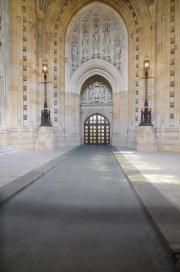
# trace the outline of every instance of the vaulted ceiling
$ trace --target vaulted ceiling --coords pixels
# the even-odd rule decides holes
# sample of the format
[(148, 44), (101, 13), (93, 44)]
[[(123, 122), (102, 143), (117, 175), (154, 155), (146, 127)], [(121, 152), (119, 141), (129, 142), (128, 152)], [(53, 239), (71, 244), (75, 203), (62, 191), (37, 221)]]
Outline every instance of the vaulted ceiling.
[[(65, 30), (71, 19), (80, 9), (89, 4), (95, 2), (99, 2), (92, 0), (38, 0), (37, 3), (38, 8), (42, 10), (44, 14), (44, 20), (46, 27), (48, 31), (58, 23), (61, 21), (61, 25)], [(110, 6), (116, 10), (122, 17), (128, 26), (136, 17), (140, 24), (145, 26), (150, 24), (151, 18), (151, 11), (149, 7), (158, 0), (101, 0), (100, 2)]]

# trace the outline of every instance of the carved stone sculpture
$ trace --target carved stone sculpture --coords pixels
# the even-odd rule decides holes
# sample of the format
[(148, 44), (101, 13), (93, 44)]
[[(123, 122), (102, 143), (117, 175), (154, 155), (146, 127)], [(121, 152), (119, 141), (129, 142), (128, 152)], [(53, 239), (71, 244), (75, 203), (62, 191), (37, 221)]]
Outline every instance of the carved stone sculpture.
[(99, 4), (97, 4), (92, 7), (86, 8), (86, 11), (77, 16), (69, 27), (68, 37), (68, 43), (70, 46), (70, 50), (67, 51), (72, 53), (70, 60), (68, 54), (68, 63), (70, 63), (70, 76), (72, 76), (76, 69), (82, 64), (94, 59), (101, 59), (110, 63), (122, 74), (121, 66), (123, 65), (123, 69), (127, 71), (127, 66), (125, 63), (127, 62), (128, 46), (127, 34), (123, 24), (118, 18), (119, 17), (113, 15), (111, 11), (107, 11)]
[(103, 52), (104, 50), (103, 55), (103, 59), (108, 60), (109, 62), (111, 61), (110, 56), (110, 30), (111, 32), (110, 28), (110, 24), (109, 19), (105, 19), (104, 21), (103, 30), (104, 35), (103, 40), (103, 46), (104, 44)]
[(83, 63), (89, 60), (89, 35), (88, 22), (86, 19), (83, 23), (82, 28), (82, 63)]
[(77, 69), (78, 65), (78, 43), (77, 42), (73, 42), (71, 54), (72, 54), (72, 70), (75, 71)]
[(119, 35), (119, 33), (116, 33), (114, 36), (114, 64), (117, 68), (119, 71), (121, 68), (121, 43)]
[(82, 93), (81, 98), (81, 104), (105, 104), (112, 103), (112, 94), (110, 88), (100, 81), (95, 81), (95, 82), (88, 85)]
[(94, 22), (93, 29), (94, 27), (93, 31), (94, 29), (93, 38), (93, 58), (96, 58), (94, 57), (100, 58), (99, 50), (100, 44), (100, 39), (99, 24), (99, 19), (98, 15), (95, 15), (94, 17), (93, 24)]

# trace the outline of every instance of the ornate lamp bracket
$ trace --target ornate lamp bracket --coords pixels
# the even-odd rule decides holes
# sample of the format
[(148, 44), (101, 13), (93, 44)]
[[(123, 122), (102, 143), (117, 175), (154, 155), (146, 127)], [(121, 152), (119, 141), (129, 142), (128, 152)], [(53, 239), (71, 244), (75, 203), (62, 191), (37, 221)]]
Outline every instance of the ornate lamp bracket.
[(41, 122), (40, 126), (52, 126), (51, 123), (51, 121), (50, 110), (48, 110), (47, 99), (47, 84), (51, 82), (47, 82), (48, 66), (47, 60), (44, 60), (42, 66), (42, 72), (44, 76), (44, 81), (42, 82), (44, 85), (44, 108), (41, 112)]
[(143, 79), (145, 80), (145, 94), (144, 109), (141, 109), (141, 121), (139, 125), (140, 126), (153, 126), (151, 118), (151, 109), (149, 109), (148, 104), (148, 79), (154, 77), (149, 77), (150, 61), (149, 57), (146, 56), (144, 60), (144, 75)]

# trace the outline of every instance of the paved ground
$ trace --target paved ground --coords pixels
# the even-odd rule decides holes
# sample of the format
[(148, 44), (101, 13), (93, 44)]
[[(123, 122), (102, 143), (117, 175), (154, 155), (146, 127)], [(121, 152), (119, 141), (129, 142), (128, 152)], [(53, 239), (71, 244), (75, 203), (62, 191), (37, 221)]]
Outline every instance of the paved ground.
[(176, 265), (176, 270), (180, 272), (180, 171), (179, 167), (180, 157), (180, 153), (164, 152), (141, 152), (130, 150), (120, 150), (115, 149), (114, 154), (121, 167), (130, 181), (141, 200), (141, 202), (149, 215), (154, 225), (159, 232), (170, 250)]
[(133, 164), (147, 180), (149, 182), (169, 201), (180, 211), (180, 153), (170, 152), (163, 152), (159, 151), (155, 152), (142, 152), (134, 150), (122, 149), (118, 149), (123, 156)]
[(110, 148), (101, 146), (83, 146), (42, 177), (38, 181), (21, 192), (2, 206), (0, 214), (1, 222), (0, 230), (1, 236), (1, 272), (101, 272), (128, 272), (132, 271), (143, 272), (168, 272), (173, 271), (168, 260), (167, 254), (161, 246), (158, 238), (145, 216), (140, 204), (113, 156)]
[(62, 148), (58, 148), (52, 151), (39, 151), (19, 150), (15, 152), (8, 151), (8, 153), (4, 153), (0, 157), (0, 203), (8, 199), (8, 198), (36, 180), (45, 173), (49, 171), (53, 167), (59, 163), (63, 159), (66, 154), (72, 151), (75, 147), (66, 147)]
[(17, 152), (6, 154), (0, 156), (0, 188), (10, 183), (14, 180), (23, 175), (29, 172), (35, 168), (39, 167), (43, 165), (49, 161), (54, 159), (59, 156), (62, 155), (71, 149), (73, 148), (71, 147), (66, 147), (62, 148), (62, 147), (52, 151), (38, 151), (22, 150)]

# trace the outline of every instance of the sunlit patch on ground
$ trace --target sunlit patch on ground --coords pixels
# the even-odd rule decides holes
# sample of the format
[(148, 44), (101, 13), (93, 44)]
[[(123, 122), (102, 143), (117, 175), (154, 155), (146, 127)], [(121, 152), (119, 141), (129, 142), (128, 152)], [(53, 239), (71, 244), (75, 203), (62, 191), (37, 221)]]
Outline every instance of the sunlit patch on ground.
[(180, 210), (180, 164), (180, 154), (169, 152), (149, 152), (127, 151), (121, 150), (119, 151), (115, 151), (114, 154), (119, 162), (123, 164), (123, 168), (128, 171), (128, 175), (131, 180), (137, 184), (144, 183), (150, 183), (162, 193), (174, 206)]

